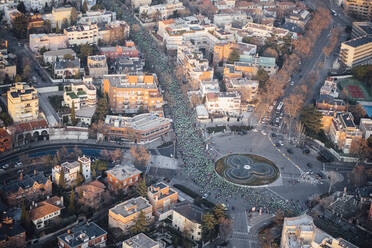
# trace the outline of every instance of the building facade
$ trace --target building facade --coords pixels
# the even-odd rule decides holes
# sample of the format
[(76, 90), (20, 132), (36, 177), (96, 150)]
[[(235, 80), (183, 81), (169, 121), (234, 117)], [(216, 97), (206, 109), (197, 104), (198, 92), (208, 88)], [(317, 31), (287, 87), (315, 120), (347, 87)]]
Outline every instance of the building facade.
[(80, 45), (86, 44), (86, 43), (90, 44), (94, 44), (98, 45), (98, 42), (100, 38), (98, 27), (96, 24), (91, 24), (89, 25), (78, 25), (74, 26), (64, 29), (64, 35), (67, 37), (69, 46)]
[[(65, 186), (72, 186), (76, 181), (78, 179), (79, 173), (81, 173), (85, 181), (90, 181), (91, 179), (91, 159), (85, 156), (81, 156), (83, 157), (79, 157), (77, 161), (71, 162), (65, 162), (60, 165), (57, 165), (53, 167), (52, 172), (52, 179), (55, 184), (59, 185), (61, 180), (60, 181), (60, 176), (64, 173), (64, 178)], [(82, 171), (80, 171), (80, 170), (80, 165), (82, 169)], [(63, 169), (63, 173), (62, 172)]]
[(110, 190), (127, 189), (131, 186), (133, 186), (137, 184), (140, 178), (140, 176), (142, 172), (134, 167), (133, 165), (118, 165), (112, 169), (106, 171), (107, 176), (107, 180), (108, 186)]
[(65, 59), (66, 56), (68, 56), (72, 58), (72, 59), (76, 59), (77, 57), (75, 52), (71, 49), (58, 49), (60, 50), (50, 51), (46, 51), (43, 55), (43, 60), (45, 64), (48, 63), (52, 64), (56, 62), (58, 60), (60, 61)]
[(104, 184), (96, 180), (91, 182), (90, 182), (75, 188), (75, 192), (82, 196), (80, 197), (79, 198), (79, 203), (85, 206), (89, 207), (93, 209), (98, 209), (104, 201), (105, 188), (106, 188)]
[(235, 92), (220, 92), (218, 93), (208, 93), (206, 96), (206, 100), (205, 104), (206, 108), (210, 114), (214, 114), (231, 115), (235, 116), (240, 115), (241, 111), (241, 97), (239, 93)]
[(40, 50), (42, 48), (44, 48), (48, 50), (56, 50), (60, 49), (67, 48), (67, 42), (68, 40), (66, 35), (62, 34), (55, 34), (51, 33), (49, 34), (30, 34), (29, 39), (29, 46), (31, 50), (31, 51), (36, 52)]
[(74, 104), (75, 110), (79, 110), (82, 108), (95, 106), (97, 101), (96, 98), (96, 88), (93, 84), (89, 83), (72, 83), (69, 85), (64, 87), (64, 104), (70, 108), (72, 108), (72, 102), (74, 102)]
[(51, 222), (54, 218), (58, 217), (61, 213), (62, 208), (64, 208), (63, 203), (63, 197), (59, 197), (55, 196), (53, 197), (48, 199), (44, 201), (36, 203), (35, 204), (31, 206), (30, 214), (30, 218), (34, 225), (35, 225), (36, 229), (41, 229), (43, 228)]
[(8, 113), (12, 118), (14, 122), (23, 122), (30, 121), (38, 119), (39, 115), (39, 101), (37, 91), (34, 87), (24, 84), (20, 83), (16, 83), (14, 87), (12, 87), (8, 90), (7, 95)]
[(190, 239), (197, 241), (201, 240), (202, 236), (202, 220), (203, 210), (200, 208), (188, 202), (184, 201), (179, 204), (173, 209), (172, 214), (172, 226), (176, 229), (182, 233), (186, 233)]
[(88, 56), (87, 61), (88, 68), (89, 72), (89, 76), (93, 77), (94, 78), (101, 78), (105, 75), (108, 74), (108, 67), (106, 57), (105, 55), (96, 55), (92, 56)]
[(170, 210), (174, 207), (177, 202), (178, 198), (178, 193), (168, 185), (162, 182), (151, 185), (148, 189), (148, 198), (150, 202), (153, 207), (153, 214), (159, 218), (159, 220), (162, 220), (166, 218), (170, 215), (172, 214)]
[(367, 19), (371, 20), (372, 16), (372, 2), (369, 0), (344, 0), (343, 2), (344, 8), (347, 13), (352, 16), (356, 16), (360, 18)]
[(162, 116), (163, 112), (162, 108), (163, 100), (158, 88), (158, 80), (156, 74), (126, 74), (122, 75), (118, 74), (116, 75), (105, 75), (103, 79), (103, 85), (104, 93), (108, 94), (111, 111), (114, 113), (138, 113), (141, 109), (147, 111), (156, 113)]
[(152, 206), (145, 198), (141, 197), (137, 197), (121, 203), (117, 205), (109, 210), (109, 228), (120, 228), (123, 232), (127, 232), (135, 223), (141, 211), (145, 216), (146, 220), (150, 222), (153, 220), (152, 211)]
[(369, 64), (372, 63), (372, 36), (363, 36), (352, 39), (348, 41), (342, 42), (341, 45), (339, 57), (340, 61), (347, 67), (351, 68), (357, 65), (365, 64)]

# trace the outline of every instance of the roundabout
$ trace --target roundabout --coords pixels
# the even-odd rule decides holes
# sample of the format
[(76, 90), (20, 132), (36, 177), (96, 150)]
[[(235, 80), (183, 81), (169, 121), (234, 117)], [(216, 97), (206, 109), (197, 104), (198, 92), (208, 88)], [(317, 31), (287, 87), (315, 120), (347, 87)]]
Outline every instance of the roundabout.
[(234, 184), (242, 186), (262, 186), (270, 184), (274, 182), (278, 178), (280, 174), (279, 170), (275, 164), (271, 161), (263, 157), (257, 155), (249, 154), (231, 154), (221, 158), (216, 161), (215, 167), (217, 174), (227, 181)]

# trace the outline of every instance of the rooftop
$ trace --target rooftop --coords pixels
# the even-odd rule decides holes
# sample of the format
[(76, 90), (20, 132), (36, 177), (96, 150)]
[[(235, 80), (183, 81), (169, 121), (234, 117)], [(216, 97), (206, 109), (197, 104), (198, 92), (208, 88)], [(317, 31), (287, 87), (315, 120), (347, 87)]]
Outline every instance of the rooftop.
[(107, 234), (107, 232), (93, 222), (92, 222), (81, 225), (72, 228), (68, 234), (68, 232), (58, 236), (58, 239), (69, 245), (71, 247), (77, 247), (91, 240)]
[(163, 125), (169, 125), (172, 121), (171, 119), (163, 117), (160, 117), (154, 113), (143, 113), (145, 114), (140, 114), (133, 117), (125, 117), (121, 116), (107, 115), (105, 121), (105, 125), (107, 125), (111, 127), (120, 128), (128, 128), (136, 130), (145, 131), (153, 129)]
[(24, 190), (31, 188), (35, 183), (40, 184), (46, 184), (49, 179), (49, 178), (44, 175), (43, 172), (37, 172), (33, 174), (22, 175), (22, 177), (18, 177), (18, 178), (11, 181), (4, 185), (0, 186), (1, 191), (5, 192), (7, 194), (15, 193), (16, 192), (21, 188)]
[(348, 45), (355, 48), (361, 46), (365, 45), (369, 43), (372, 43), (372, 36), (368, 35), (363, 36), (359, 37), (358, 37), (344, 42), (342, 43)]
[(118, 165), (113, 168), (109, 170), (106, 171), (106, 173), (114, 176), (117, 180), (122, 181), (137, 175), (141, 174), (142, 172), (134, 167), (133, 165)]
[(48, 201), (44, 201), (37, 204), (39, 205), (35, 208), (31, 209), (30, 213), (30, 217), (32, 221), (35, 221), (51, 214), (52, 214), (61, 210), (61, 208), (52, 204), (47, 202)]
[(242, 54), (240, 57), (240, 58), (239, 62), (235, 62), (236, 65), (241, 66), (247, 66), (256, 65), (266, 67), (275, 67), (276, 65), (276, 59), (273, 57), (252, 56), (250, 55)]
[(175, 211), (189, 220), (197, 223), (201, 223), (203, 212), (203, 210), (197, 206), (189, 202), (185, 201), (183, 201), (175, 206), (174, 211)]
[(80, 60), (78, 59), (74, 59), (76, 60), (69, 60), (57, 61), (55, 64), (55, 69), (59, 69), (76, 68), (80, 68)]
[(153, 206), (148, 202), (148, 200), (142, 197), (136, 197), (138, 198), (133, 198), (124, 202), (121, 203), (110, 209), (110, 212), (112, 212), (117, 215), (122, 215), (120, 216), (126, 217), (134, 214), (141, 211), (142, 210)]
[(124, 241), (123, 242), (123, 246), (124, 244), (132, 248), (154, 248), (159, 246), (159, 243), (153, 240), (144, 234), (142, 233), (140, 233)]

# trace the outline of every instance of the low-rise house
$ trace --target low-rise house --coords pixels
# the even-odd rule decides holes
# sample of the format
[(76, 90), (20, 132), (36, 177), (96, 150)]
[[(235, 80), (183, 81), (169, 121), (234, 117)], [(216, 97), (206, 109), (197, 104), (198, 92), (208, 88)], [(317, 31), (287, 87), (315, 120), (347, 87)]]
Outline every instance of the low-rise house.
[(94, 78), (101, 78), (104, 76), (102, 75), (108, 74), (108, 69), (106, 57), (105, 55), (95, 55), (93, 56), (88, 56), (87, 60), (87, 64), (89, 72), (89, 76), (93, 77)]
[(68, 28), (64, 29), (64, 35), (67, 37), (69, 46), (88, 44), (94, 44), (98, 45), (98, 42), (100, 38), (98, 26), (95, 24), (91, 24), (89, 25), (80, 25), (72, 26)]
[(14, 139), (13, 138), (14, 146), (20, 146), (26, 144), (28, 144), (33, 141), (48, 140), (49, 138), (49, 129), (47, 121), (43, 119), (39, 119), (37, 120), (36, 120), (25, 122), (16, 123), (8, 127), (8, 131)]
[(108, 186), (110, 190), (125, 189), (138, 183), (140, 176), (142, 172), (134, 167), (133, 165), (118, 165), (112, 169), (106, 171), (107, 176), (107, 180)]
[(145, 216), (146, 220), (150, 222), (153, 220), (152, 211), (152, 206), (145, 198), (141, 197), (137, 197), (121, 203), (117, 205), (109, 210), (109, 228), (120, 228), (123, 232), (127, 232), (135, 223), (141, 211)]
[(359, 129), (362, 131), (363, 137), (363, 138), (367, 140), (372, 134), (372, 119), (365, 118), (361, 118), (360, 121)]
[(229, 79), (225, 81), (226, 89), (228, 92), (232, 92), (236, 91), (240, 93), (242, 101), (251, 102), (255, 100), (257, 96), (259, 87), (259, 83), (258, 80), (251, 80), (246, 78), (242, 78), (240, 79)]
[[(134, 46), (120, 46), (104, 47), (100, 47), (100, 54), (106, 56), (106, 58), (114, 59), (120, 57), (120, 56), (124, 56), (134, 58), (139, 57), (139, 52), (135, 46), (133, 45)], [(127, 45), (128, 44), (129, 45), (127, 41), (126, 44)]]
[(77, 110), (76, 109), (75, 115), (78, 122), (88, 126), (90, 126), (92, 122), (92, 119), (96, 110), (96, 106), (89, 106), (81, 108)]
[(142, 233), (140, 233), (122, 242), (122, 248), (160, 248), (164, 247), (164, 246), (150, 238), (146, 235)]
[(217, 79), (212, 79), (214, 80), (204, 80), (200, 82), (200, 91), (201, 97), (205, 97), (208, 93), (219, 93), (220, 91), (220, 89), (219, 84)]
[(29, 39), (29, 46), (31, 50), (31, 51), (36, 52), (40, 50), (42, 48), (44, 48), (48, 50), (56, 50), (60, 49), (67, 48), (67, 41), (68, 39), (66, 35), (62, 34), (59, 34), (51, 33), (49, 34), (30, 34)]
[(15, 206), (20, 204), (26, 199), (30, 201), (36, 201), (40, 199), (52, 195), (52, 181), (41, 172), (34, 171), (34, 173), (25, 175), (24, 176), (21, 172), (18, 178), (6, 183), (0, 187), (0, 191), (2, 195), (3, 199), (7, 201), (8, 205)]
[(57, 61), (54, 65), (54, 77), (57, 78), (63, 78), (61, 79), (70, 78), (80, 78), (83, 71), (80, 67), (80, 61), (79, 59), (76, 59), (72, 60), (67, 60)]
[(337, 82), (333, 79), (335, 78), (328, 78), (324, 83), (320, 90), (320, 95), (328, 95), (332, 97), (336, 98), (340, 95), (339, 94), (337, 87)]
[(115, 43), (122, 42), (129, 37), (130, 27), (125, 21), (119, 20), (118, 20), (105, 24), (105, 26), (99, 29), (99, 37), (103, 43), (110, 44)]
[(43, 55), (43, 60), (45, 64), (48, 63), (52, 64), (56, 62), (57, 60), (61, 61), (65, 59), (67, 55), (73, 59), (76, 59), (77, 57), (75, 52), (71, 49), (58, 49), (60, 50), (50, 51), (46, 51)]
[(235, 92), (220, 92), (218, 93), (208, 93), (206, 96), (206, 100), (205, 104), (206, 108), (210, 114), (224, 114), (236, 116), (241, 114), (241, 97), (239, 93)]
[(202, 220), (203, 210), (195, 205), (189, 202), (185, 201), (176, 205), (172, 213), (172, 226), (176, 229), (182, 233), (186, 233), (190, 239), (197, 241), (201, 240), (202, 236)]
[(139, 8), (141, 6), (146, 6), (150, 5), (152, 1), (150, 0), (131, 0), (131, 4), (134, 9)]
[(59, 197), (55, 196), (53, 197), (41, 202), (35, 203), (30, 211), (30, 218), (34, 225), (35, 225), (36, 229), (41, 229), (45, 227), (47, 225), (55, 218), (61, 214), (61, 210), (64, 208), (63, 201), (63, 197)]
[(213, 57), (213, 63), (216, 64), (222, 61), (222, 62), (226, 62), (229, 58), (230, 54), (235, 50), (236, 51), (240, 54), (243, 54), (253, 56), (256, 54), (257, 50), (257, 46), (252, 44), (242, 43), (238, 42), (238, 43), (233, 42), (230, 42), (226, 43), (214, 44)]
[[(82, 157), (79, 157), (77, 161), (71, 162), (65, 162), (60, 165), (57, 165), (53, 167), (52, 172), (52, 176), (53, 182), (59, 185), (60, 181), (60, 176), (64, 173), (64, 178), (65, 186), (72, 186), (76, 181), (78, 179), (79, 173), (81, 173), (85, 181), (90, 181), (91, 179), (91, 160), (90, 158), (83, 155)], [(82, 171), (80, 171), (80, 166), (82, 169)], [(63, 173), (62, 172), (63, 169)]]
[(285, 17), (285, 23), (289, 23), (294, 24), (301, 28), (303, 30), (308, 22), (310, 20), (311, 16), (310, 12), (306, 10), (295, 10), (297, 9), (293, 10), (292, 14), (289, 15)]
[(153, 207), (153, 211), (154, 215), (158, 217), (160, 221), (161, 220), (166, 219), (168, 216), (172, 214), (170, 210), (174, 207), (177, 202), (178, 198), (178, 192), (169, 187), (170, 186), (162, 182), (151, 185), (148, 189), (148, 198)]
[(144, 59), (137, 57), (119, 56), (121, 57), (116, 58), (114, 64), (111, 69), (115, 71), (116, 74), (137, 73), (143, 72), (143, 69), (145, 65), (145, 63)]
[(78, 24), (88, 25), (89, 24), (104, 24), (116, 21), (116, 12), (109, 11), (105, 10), (98, 10), (94, 11), (90, 10), (85, 13), (80, 13), (78, 17)]
[(100, 208), (101, 205), (104, 200), (105, 188), (106, 188), (104, 184), (96, 180), (91, 182), (90, 182), (80, 186), (76, 187), (75, 191), (79, 194), (79, 203), (86, 206), (91, 208), (96, 209)]
[(184, 10), (185, 8), (183, 5), (183, 3), (177, 0), (167, 0), (164, 4), (141, 6), (139, 8), (139, 15), (142, 20), (145, 21), (148, 19), (154, 20), (159, 18), (162, 19), (166, 19), (173, 14), (178, 11)]
[(58, 248), (68, 248), (91, 247), (105, 247), (107, 239), (107, 232), (103, 229), (93, 222), (88, 222), (85, 224), (79, 225), (67, 230), (67, 232), (58, 236), (57, 238), (58, 242)]
[(96, 98), (96, 88), (93, 84), (84, 82), (82, 83), (72, 83), (69, 85), (64, 87), (64, 104), (70, 108), (72, 108), (72, 104), (74, 101), (74, 104), (75, 110), (79, 110), (82, 108), (91, 107), (95, 107), (97, 101)]
[(152, 113), (145, 113), (130, 117), (107, 115), (105, 120), (104, 125), (102, 132), (98, 134), (97, 138), (102, 140), (143, 144), (149, 143), (167, 136), (172, 131), (171, 126), (172, 120), (168, 118), (162, 117)]

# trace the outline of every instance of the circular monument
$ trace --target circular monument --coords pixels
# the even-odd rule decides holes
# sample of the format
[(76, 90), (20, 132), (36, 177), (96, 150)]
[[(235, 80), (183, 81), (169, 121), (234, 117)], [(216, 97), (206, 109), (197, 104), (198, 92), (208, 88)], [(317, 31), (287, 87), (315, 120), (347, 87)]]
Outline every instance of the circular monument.
[(244, 186), (260, 186), (272, 183), (278, 178), (280, 173), (278, 169), (273, 162), (263, 157), (251, 154), (233, 154), (222, 157), (217, 161), (215, 167), (218, 174), (225, 179), (230, 182), (236, 184)]

